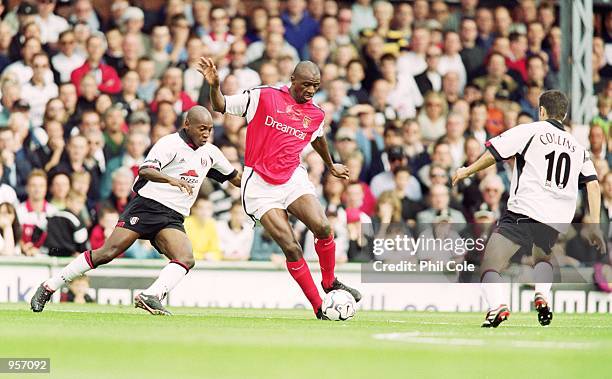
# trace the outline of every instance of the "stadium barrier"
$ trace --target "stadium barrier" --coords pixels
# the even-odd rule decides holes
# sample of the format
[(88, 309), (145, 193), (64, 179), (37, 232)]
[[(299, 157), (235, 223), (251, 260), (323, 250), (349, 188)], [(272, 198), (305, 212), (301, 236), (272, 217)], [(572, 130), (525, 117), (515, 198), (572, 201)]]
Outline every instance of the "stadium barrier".
[[(169, 306), (251, 308), (307, 308), (307, 302), (297, 285), (292, 282), (284, 267), (279, 267), (269, 262), (198, 262), (188, 275), (165, 300)], [(423, 282), (419, 283), (361, 283), (361, 265), (349, 263), (337, 266), (338, 276), (348, 284), (359, 288), (364, 296), (359, 308), (367, 310), (390, 311), (430, 311), (459, 312), (484, 311), (485, 305), (478, 283)], [(166, 262), (161, 260), (137, 260), (119, 259), (88, 273), (91, 287), (89, 294), (100, 304), (131, 305), (134, 292), (148, 287), (154, 280)], [(58, 271), (69, 262), (71, 258), (37, 257), (1, 257), (0, 262), (0, 303), (28, 301), (41, 281)], [(592, 284), (555, 284), (553, 307), (556, 312), (579, 313), (612, 313), (612, 294), (595, 291)], [(508, 301), (513, 311), (527, 312), (532, 309), (533, 287), (515, 282), (503, 284)], [(313, 261), (310, 265), (316, 282), (320, 277), (317, 264)], [(510, 271), (510, 277), (517, 278), (520, 274), (519, 270)], [(53, 297), (54, 302), (60, 301), (59, 291)], [(589, 276), (588, 270), (584, 275)]]

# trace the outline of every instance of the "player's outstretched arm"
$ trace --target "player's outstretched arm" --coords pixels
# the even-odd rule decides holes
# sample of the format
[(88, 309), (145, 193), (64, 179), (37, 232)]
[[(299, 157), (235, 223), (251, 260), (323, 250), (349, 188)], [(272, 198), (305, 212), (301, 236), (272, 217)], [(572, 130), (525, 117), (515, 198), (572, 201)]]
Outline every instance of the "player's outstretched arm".
[(225, 99), (220, 89), (220, 81), (216, 66), (211, 58), (201, 57), (197, 68), (198, 72), (203, 75), (210, 87), (210, 98), (213, 110), (219, 112), (223, 112), (225, 108)]
[(492, 165), (496, 162), (495, 158), (488, 149), (478, 160), (471, 165), (467, 167), (462, 167), (458, 169), (453, 176), (452, 181), (452, 186), (456, 185), (460, 181)]
[(329, 151), (327, 142), (326, 138), (323, 136), (315, 139), (311, 144), (316, 152), (320, 155), (324, 162), (326, 166), (330, 171), (330, 173), (336, 177), (344, 179), (349, 179), (349, 174), (348, 169), (345, 165), (341, 164), (334, 164)]
[(193, 186), (187, 182), (181, 179), (177, 179), (169, 176), (155, 169), (151, 168), (141, 168), (138, 173), (140, 178), (154, 182), (165, 183), (178, 187), (181, 191), (185, 192), (190, 195), (194, 194), (193, 193)]

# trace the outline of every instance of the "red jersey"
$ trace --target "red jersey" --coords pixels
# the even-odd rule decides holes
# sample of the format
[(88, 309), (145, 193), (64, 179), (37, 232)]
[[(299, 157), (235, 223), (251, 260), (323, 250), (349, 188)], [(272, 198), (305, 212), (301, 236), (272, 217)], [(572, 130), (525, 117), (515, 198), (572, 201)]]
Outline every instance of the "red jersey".
[(245, 166), (250, 167), (262, 177), (267, 183), (279, 185), (288, 181), (300, 163), (300, 154), (307, 144), (324, 135), (323, 126), (325, 112), (311, 101), (300, 104), (293, 99), (287, 86), (280, 88), (264, 86), (251, 89), (239, 95), (225, 97), (225, 113), (241, 116), (246, 118), (248, 124), (246, 137)]

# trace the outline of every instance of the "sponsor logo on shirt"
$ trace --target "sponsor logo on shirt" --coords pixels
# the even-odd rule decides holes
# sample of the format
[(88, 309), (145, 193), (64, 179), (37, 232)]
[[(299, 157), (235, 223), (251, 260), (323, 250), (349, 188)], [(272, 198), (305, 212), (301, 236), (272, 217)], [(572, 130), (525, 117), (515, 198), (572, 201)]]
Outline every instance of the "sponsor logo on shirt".
[(268, 115), (266, 116), (265, 125), (269, 126), (283, 133), (288, 134), (297, 138), (304, 141), (306, 137), (306, 133), (295, 128), (277, 121), (272, 117), (272, 116)]
[(198, 175), (196, 171), (192, 169), (193, 170), (189, 170), (186, 172), (179, 175), (181, 176), (187, 176), (194, 177), (198, 177)]

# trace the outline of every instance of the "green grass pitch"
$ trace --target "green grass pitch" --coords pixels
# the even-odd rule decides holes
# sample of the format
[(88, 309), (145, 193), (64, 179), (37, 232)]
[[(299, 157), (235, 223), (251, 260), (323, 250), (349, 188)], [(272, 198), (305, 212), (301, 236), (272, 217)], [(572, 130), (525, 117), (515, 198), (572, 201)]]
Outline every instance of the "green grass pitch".
[(360, 312), (349, 322), (317, 321), (309, 311), (297, 310), (209, 309), (173, 308), (174, 317), (151, 316), (135, 308), (95, 305), (50, 304), (42, 314), (32, 314), (25, 304), (0, 304), (0, 357), (50, 357), (52, 374), (0, 374), (0, 378), (30, 377), (71, 379), (118, 378), (190, 378), (223, 379), (289, 378), (293, 379), (334, 378), (352, 379), (425, 378), (612, 378), (612, 315), (591, 314), (587, 315), (556, 314), (550, 327), (540, 327), (534, 314), (512, 314), (508, 322), (493, 330), (479, 328), (483, 314), (464, 313)]

